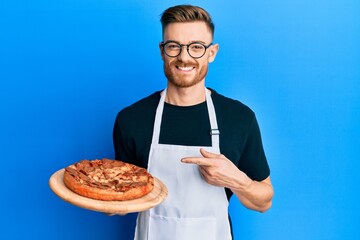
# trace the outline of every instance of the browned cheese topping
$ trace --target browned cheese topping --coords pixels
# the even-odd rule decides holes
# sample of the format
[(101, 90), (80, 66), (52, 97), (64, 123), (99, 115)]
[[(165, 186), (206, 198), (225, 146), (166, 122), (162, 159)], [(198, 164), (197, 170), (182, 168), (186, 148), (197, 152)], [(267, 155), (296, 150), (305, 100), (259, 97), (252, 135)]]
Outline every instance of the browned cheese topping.
[(68, 167), (66, 169), (70, 175), (74, 177), (79, 183), (102, 189), (111, 189), (118, 192), (123, 192), (133, 187), (140, 186), (145, 186), (148, 181), (148, 176), (145, 174), (146, 170), (142, 168), (132, 168), (128, 165), (122, 162), (118, 161), (113, 161), (104, 159), (102, 160), (91, 161), (87, 160), (83, 160)]

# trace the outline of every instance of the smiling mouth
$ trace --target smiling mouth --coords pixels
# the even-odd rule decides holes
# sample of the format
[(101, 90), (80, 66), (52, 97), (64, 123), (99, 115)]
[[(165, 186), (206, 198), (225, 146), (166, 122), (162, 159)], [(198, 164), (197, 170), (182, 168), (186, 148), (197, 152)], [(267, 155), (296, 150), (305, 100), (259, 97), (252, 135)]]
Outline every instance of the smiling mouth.
[(176, 66), (176, 68), (182, 71), (190, 71), (194, 69), (196, 67), (186, 67)]

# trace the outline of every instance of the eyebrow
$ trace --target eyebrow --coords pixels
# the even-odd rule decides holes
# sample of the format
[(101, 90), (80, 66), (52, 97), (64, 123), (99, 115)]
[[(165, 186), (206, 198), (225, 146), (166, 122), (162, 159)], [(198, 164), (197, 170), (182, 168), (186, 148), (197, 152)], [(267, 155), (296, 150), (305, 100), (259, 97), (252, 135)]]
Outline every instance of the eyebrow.
[[(203, 41), (199, 40), (194, 40), (196, 41), (190, 41), (186, 44), (197, 43), (201, 43), (205, 45), (208, 44)], [(169, 40), (163, 42), (175, 42), (179, 44), (183, 44), (178, 41), (169, 39)]]

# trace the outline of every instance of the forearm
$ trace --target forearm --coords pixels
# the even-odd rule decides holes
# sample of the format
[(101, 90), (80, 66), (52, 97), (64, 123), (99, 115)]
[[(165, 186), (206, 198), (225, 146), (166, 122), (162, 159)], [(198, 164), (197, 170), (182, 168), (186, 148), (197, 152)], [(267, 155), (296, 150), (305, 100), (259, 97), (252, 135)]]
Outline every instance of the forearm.
[(232, 187), (230, 188), (244, 206), (247, 208), (261, 212), (265, 212), (271, 207), (273, 194), (273, 188), (271, 184), (270, 177), (260, 182), (251, 180), (250, 178), (246, 176), (246, 181), (235, 181)]
[(264, 212), (270, 208), (272, 203), (273, 191), (272, 185), (269, 177), (260, 182), (251, 180), (244, 172), (240, 170), (228, 159), (224, 155), (208, 152), (203, 149), (199, 149), (203, 157), (187, 157), (180, 160), (184, 163), (198, 164), (200, 172), (206, 182), (215, 186), (230, 188), (244, 206), (257, 211)]

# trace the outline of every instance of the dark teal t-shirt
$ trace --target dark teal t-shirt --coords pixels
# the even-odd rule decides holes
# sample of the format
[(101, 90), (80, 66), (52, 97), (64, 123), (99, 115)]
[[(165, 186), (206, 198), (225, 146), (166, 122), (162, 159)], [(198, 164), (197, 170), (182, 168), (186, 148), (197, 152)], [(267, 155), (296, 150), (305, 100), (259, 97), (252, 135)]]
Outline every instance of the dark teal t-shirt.
[[(263, 147), (259, 127), (255, 115), (251, 109), (240, 102), (226, 97), (211, 89), (210, 90), (215, 109), (218, 126), (220, 133), (220, 152), (234, 163), (239, 169), (247, 174), (253, 180), (261, 181), (265, 179), (270, 175), (270, 171)], [(142, 167), (147, 168), (148, 158), (152, 137), (156, 109), (160, 99), (160, 90), (126, 108), (125, 108), (118, 113), (114, 126), (113, 136), (115, 153), (115, 159), (134, 164)], [(160, 136), (159, 143), (166, 144), (196, 146), (211, 146), (210, 124), (206, 102), (191, 106), (176, 106), (165, 103), (164, 108), (161, 125)], [(229, 200), (232, 194), (229, 189), (225, 189)]]

